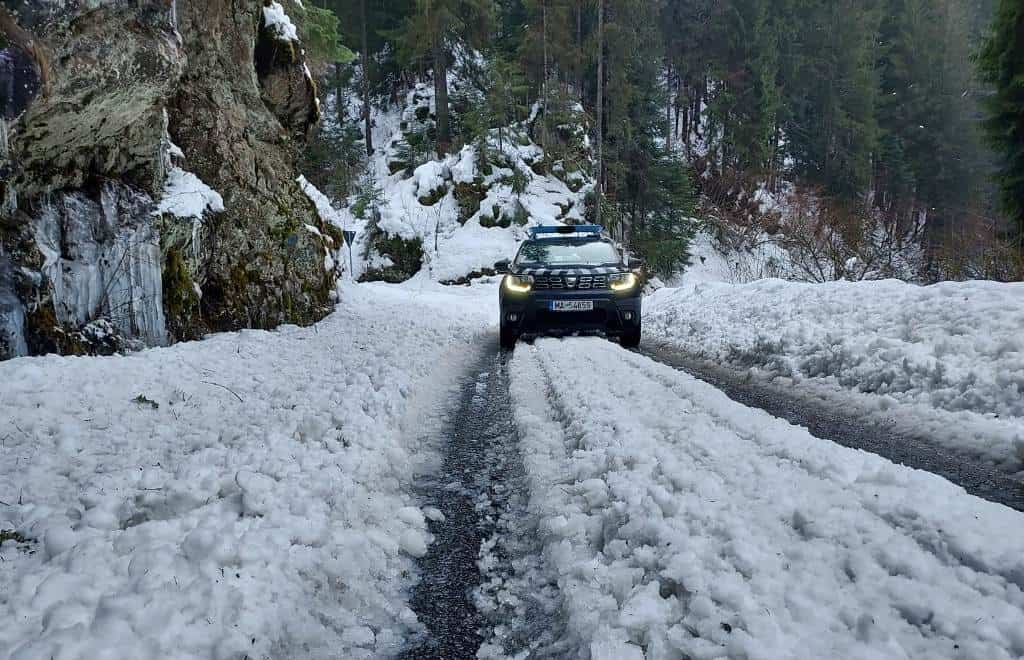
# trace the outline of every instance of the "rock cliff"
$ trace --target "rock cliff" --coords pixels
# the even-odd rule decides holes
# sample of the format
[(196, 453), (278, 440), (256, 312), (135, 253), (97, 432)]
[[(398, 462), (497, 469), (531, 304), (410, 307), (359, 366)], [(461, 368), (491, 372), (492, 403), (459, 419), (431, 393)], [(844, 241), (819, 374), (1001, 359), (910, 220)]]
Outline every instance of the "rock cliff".
[(326, 314), (332, 289), (331, 234), (297, 184), (296, 154), (319, 115), (316, 91), (294, 31), (267, 19), (285, 15), (278, 3), (220, 0), (6, 0), (0, 11), (0, 262), (0, 358), (49, 352), (105, 352), (137, 341), (152, 345), (199, 337), (207, 331), (313, 322)]

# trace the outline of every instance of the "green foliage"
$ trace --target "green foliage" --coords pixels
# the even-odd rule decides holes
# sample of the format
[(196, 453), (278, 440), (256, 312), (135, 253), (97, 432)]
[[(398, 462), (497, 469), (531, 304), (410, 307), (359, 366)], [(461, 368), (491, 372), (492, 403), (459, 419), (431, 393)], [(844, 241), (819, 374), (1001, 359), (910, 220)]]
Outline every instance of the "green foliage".
[(465, 224), (470, 218), (480, 210), (481, 203), (487, 197), (487, 191), (482, 178), (478, 178), (471, 183), (456, 183), (454, 187), (454, 195), (459, 207), (459, 220), (461, 224)]
[(486, 94), (486, 110), (490, 126), (498, 128), (499, 147), (504, 149), (505, 127), (517, 121), (526, 114), (528, 88), (525, 77), (517, 62), (500, 56), (495, 56), (490, 62), (487, 68), (487, 78), (490, 84)]
[(532, 177), (516, 165), (512, 170), (512, 174), (509, 180), (509, 184), (514, 194), (518, 196), (526, 192)]
[(400, 142), (395, 150), (396, 164), (400, 164), (407, 176), (411, 176), (415, 169), (429, 160), (434, 151), (434, 142), (428, 129), (421, 126), (412, 129), (404, 134), (404, 139)]
[(369, 219), (377, 216), (378, 210), (383, 203), (383, 191), (377, 183), (371, 171), (367, 170), (359, 182), (351, 208), (353, 216), (360, 219)]
[(318, 63), (346, 63), (355, 59), (354, 53), (343, 45), (341, 40), (338, 15), (329, 9), (320, 8), (310, 3), (294, 3), (288, 6), (289, 15), (296, 23), (302, 44), (308, 58)]
[(407, 280), (421, 270), (423, 259), (422, 240), (418, 238), (407, 240), (397, 236), (391, 236), (380, 229), (378, 216), (372, 216), (367, 225), (368, 238), (364, 258), (370, 259), (374, 253), (387, 258), (393, 263), (386, 267), (369, 269), (359, 281), (384, 281), (390, 283), (399, 283)]
[(362, 135), (357, 125), (347, 124), (339, 127), (336, 122), (325, 122), (307, 145), (302, 154), (300, 169), (316, 187), (332, 198), (342, 199), (347, 197), (365, 169), (366, 155)]
[(693, 219), (695, 211), (695, 195), (687, 171), (681, 162), (663, 154), (651, 165), (650, 172), (652, 182), (646, 189), (641, 201), (647, 211), (645, 220), (638, 228), (634, 235), (633, 244), (651, 272), (667, 277), (683, 269), (689, 262), (689, 247), (696, 229)]
[(986, 106), (988, 117), (985, 126), (987, 137), (1002, 158), (1002, 162), (997, 175), (997, 182), (1000, 187), (1002, 204), (1009, 217), (1018, 224), (1021, 238), (1019, 244), (1024, 252), (1024, 6), (1017, 0), (1000, 0), (991, 36), (984, 46), (979, 59), (980, 70), (985, 80), (994, 86), (995, 92), (988, 100)]

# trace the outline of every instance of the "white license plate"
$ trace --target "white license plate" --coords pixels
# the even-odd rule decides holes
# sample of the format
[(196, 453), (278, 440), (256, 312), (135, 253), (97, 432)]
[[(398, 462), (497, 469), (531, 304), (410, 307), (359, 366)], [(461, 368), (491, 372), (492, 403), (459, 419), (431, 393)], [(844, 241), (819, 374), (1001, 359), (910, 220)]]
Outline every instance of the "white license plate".
[(551, 311), (560, 312), (585, 312), (594, 310), (594, 301), (590, 300), (560, 301), (550, 301), (550, 307)]

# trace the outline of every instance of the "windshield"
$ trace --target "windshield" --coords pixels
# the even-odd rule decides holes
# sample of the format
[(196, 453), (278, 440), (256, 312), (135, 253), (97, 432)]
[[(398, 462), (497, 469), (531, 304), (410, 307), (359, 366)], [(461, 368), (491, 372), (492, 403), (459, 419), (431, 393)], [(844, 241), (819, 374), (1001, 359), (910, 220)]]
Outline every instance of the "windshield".
[(525, 242), (516, 258), (516, 265), (531, 264), (560, 265), (612, 265), (620, 263), (620, 257), (613, 245), (607, 242), (584, 239), (546, 239), (538, 241)]

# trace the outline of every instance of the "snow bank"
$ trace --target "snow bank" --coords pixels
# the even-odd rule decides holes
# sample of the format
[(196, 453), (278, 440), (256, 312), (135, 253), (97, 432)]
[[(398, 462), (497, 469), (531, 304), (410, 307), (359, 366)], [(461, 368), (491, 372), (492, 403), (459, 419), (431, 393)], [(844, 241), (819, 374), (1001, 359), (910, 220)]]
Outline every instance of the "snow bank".
[(431, 435), (451, 387), (493, 315), (494, 287), (443, 291), (435, 284), (402, 289), (377, 286), (342, 287), (343, 307), (315, 327), (220, 334), (206, 340), (114, 358), (20, 358), (0, 364), (0, 502), (0, 529), (15, 529), (38, 541), (31, 556), (7, 542), (0, 550), (0, 660), (121, 658), (238, 659), (245, 657), (359, 658), (391, 656), (417, 623), (405, 600), (415, 574), (413, 559), (431, 539), (411, 493), (414, 474), (437, 459), (423, 436)]
[(280, 40), (296, 42), (299, 40), (297, 29), (279, 2), (272, 2), (263, 8), (264, 22), (268, 30), (272, 31)]
[(323, 222), (333, 225), (339, 228), (345, 228), (345, 221), (348, 214), (337, 209), (333, 206), (328, 197), (307, 180), (305, 176), (300, 175), (296, 180), (303, 192), (316, 208), (319, 216)]
[(597, 658), (740, 658), (775, 660), (790, 658), (979, 658), (1007, 660), (1024, 656), (1024, 515), (970, 496), (946, 480), (812, 437), (806, 431), (736, 403), (706, 384), (600, 339), (543, 340), (518, 349), (510, 367), (513, 398), (531, 493), (530, 510), (539, 516), (547, 566), (562, 593), (568, 655)]
[(225, 210), (222, 196), (203, 182), (194, 174), (177, 167), (173, 167), (168, 174), (162, 197), (156, 210), (155, 214), (169, 214), (179, 218), (201, 220), (207, 210), (217, 213)]
[(857, 396), (861, 404), (897, 417), (910, 415), (921, 431), (934, 430), (937, 439), (981, 453), (1015, 471), (1024, 467), (1024, 285), (986, 282), (949, 283), (920, 287), (896, 281), (814, 284), (767, 280), (740, 286), (712, 283), (658, 291), (647, 300), (646, 328), (651, 336), (697, 356), (761, 370), (771, 375), (833, 387)]

